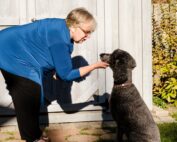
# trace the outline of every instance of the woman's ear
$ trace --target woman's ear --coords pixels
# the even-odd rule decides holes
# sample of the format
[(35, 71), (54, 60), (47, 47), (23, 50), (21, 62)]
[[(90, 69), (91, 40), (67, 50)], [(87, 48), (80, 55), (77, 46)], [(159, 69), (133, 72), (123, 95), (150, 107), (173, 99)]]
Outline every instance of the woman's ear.
[(75, 32), (75, 28), (74, 27), (70, 27), (69, 29), (70, 31), (70, 35), (72, 39)]
[(69, 28), (72, 33), (75, 32), (75, 28), (72, 26)]

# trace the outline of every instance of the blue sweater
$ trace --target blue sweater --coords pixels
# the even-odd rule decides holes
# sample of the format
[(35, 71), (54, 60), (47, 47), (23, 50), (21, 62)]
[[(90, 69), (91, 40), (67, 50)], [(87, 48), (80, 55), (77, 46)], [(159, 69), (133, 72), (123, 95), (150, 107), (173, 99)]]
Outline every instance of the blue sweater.
[(41, 97), (43, 102), (43, 85), (42, 81), (43, 77), (45, 71), (56, 70), (57, 74), (61, 79), (70, 81), (80, 77), (80, 73), (78, 69), (73, 69), (72, 66), (71, 54), (73, 50), (73, 43), (71, 40), (69, 30), (64, 19), (51, 18), (49, 19), (45, 19), (36, 21), (36, 22), (23, 25), (15, 26), (8, 28), (4, 30), (0, 31), (0, 68), (5, 70), (13, 74), (21, 76), (32, 80), (36, 82), (41, 85)]

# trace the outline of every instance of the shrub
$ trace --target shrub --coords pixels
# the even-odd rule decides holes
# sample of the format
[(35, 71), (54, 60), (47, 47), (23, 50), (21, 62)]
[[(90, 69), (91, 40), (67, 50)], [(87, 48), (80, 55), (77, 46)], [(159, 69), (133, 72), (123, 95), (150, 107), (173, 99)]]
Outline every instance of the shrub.
[[(152, 20), (153, 18), (153, 50), (152, 48), (153, 54), (153, 92), (154, 96), (156, 96), (166, 101), (166, 102), (175, 104), (177, 107), (177, 53), (177, 36), (176, 30), (177, 26), (176, 21), (176, 11), (177, 13), (176, 6), (177, 2), (174, 0), (170, 0), (168, 4), (155, 4), (153, 5), (154, 9), (153, 15)], [(159, 15), (156, 14), (159, 12)]]

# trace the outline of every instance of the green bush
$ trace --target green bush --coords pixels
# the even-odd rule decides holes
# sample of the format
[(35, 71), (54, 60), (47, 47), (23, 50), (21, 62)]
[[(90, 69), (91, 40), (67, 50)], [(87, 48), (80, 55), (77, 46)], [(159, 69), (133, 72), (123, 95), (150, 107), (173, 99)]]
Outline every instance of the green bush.
[[(159, 98), (164, 100), (168, 103), (172, 103), (176, 105), (177, 107), (177, 35), (176, 28), (177, 30), (176, 15), (177, 10), (176, 6), (177, 4), (176, 0), (172, 0), (168, 2), (170, 3), (168, 4), (159, 4), (159, 6), (155, 5), (153, 5), (154, 9), (153, 18), (153, 50), (152, 48), (153, 54), (153, 92), (154, 96), (159, 97)], [(160, 21), (157, 17), (155, 10), (158, 10), (155, 8), (160, 8)]]
[(166, 102), (162, 99), (156, 96), (153, 96), (153, 103), (157, 106), (163, 109), (167, 108), (167, 106)]

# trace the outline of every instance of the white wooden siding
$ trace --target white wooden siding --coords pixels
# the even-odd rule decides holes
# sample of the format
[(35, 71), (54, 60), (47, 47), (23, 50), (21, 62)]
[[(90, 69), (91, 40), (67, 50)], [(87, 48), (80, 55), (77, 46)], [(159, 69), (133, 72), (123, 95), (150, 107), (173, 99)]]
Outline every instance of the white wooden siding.
[(19, 24), (20, 20), (19, 13), (19, 0), (0, 0), (0, 25), (14, 25)]
[[(151, 0), (110, 0), (41, 0), (0, 0), (0, 29), (4, 28), (4, 26), (8, 26), (21, 24), (31, 22), (31, 18), (40, 19), (51, 17), (58, 17), (65, 18), (69, 11), (77, 7), (85, 7), (96, 17), (98, 25), (96, 32), (94, 32), (90, 39), (81, 45), (76, 45), (75, 50), (72, 56), (82, 55), (88, 62), (90, 64), (96, 62), (99, 58), (99, 54), (103, 52), (111, 52), (115, 49), (119, 48), (128, 51), (136, 59), (137, 65), (133, 72), (133, 81), (138, 89), (143, 98), (150, 109), (152, 109), (152, 70), (151, 47), (152, 49), (151, 40)], [(103, 95), (106, 92), (110, 93), (113, 83), (112, 72), (109, 68), (105, 70), (101, 69), (92, 72), (90, 76), (80, 83), (74, 82), (71, 89), (72, 99), (71, 97), (73, 103), (78, 103), (88, 101), (93, 94), (97, 91), (99, 95)], [(5, 89), (4, 79), (0, 76), (0, 91), (0, 96), (4, 100), (0, 99), (0, 105), (2, 104), (6, 106), (10, 104), (8, 93)], [(63, 110), (54, 103), (48, 107), (48, 111), (53, 112), (58, 112)], [(81, 110), (99, 110), (102, 108), (97, 108), (92, 106), (88, 106)], [(81, 119), (88, 120), (86, 115), (86, 117)], [(95, 119), (101, 119), (97, 117)], [(94, 120), (93, 118), (89, 120)]]
[(37, 0), (35, 1), (36, 11), (36, 18), (40, 18), (53, 17), (61, 17), (65, 18), (68, 13), (68, 12), (77, 7), (84, 7), (88, 9), (91, 13), (96, 14), (96, 5), (97, 1), (93, 0), (61, 0)]
[(133, 81), (137, 87), (140, 92), (142, 93), (142, 61), (142, 37), (142, 24), (141, 13), (142, 15), (141, 6), (141, 0), (136, 0), (132, 1), (130, 0), (126, 1), (122, 0), (119, 0), (119, 48), (120, 48), (127, 51), (131, 54), (133, 55), (133, 56), (136, 60), (137, 66), (133, 71)]
[[(108, 52), (112, 51), (118, 48), (128, 51), (136, 60), (137, 66), (133, 71), (133, 81), (138, 89), (141, 95), (150, 109), (152, 109), (152, 57), (151, 52), (152, 48), (151, 39), (151, 0), (133, 0), (135, 1), (129, 0), (115, 0), (109, 1), (105, 0), (105, 25), (106, 23), (105, 30), (105, 51)], [(112, 78), (110, 78), (112, 72), (108, 69), (106, 72), (106, 82), (108, 81), (106, 88), (106, 92), (110, 92), (112, 85)]]

